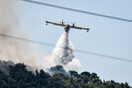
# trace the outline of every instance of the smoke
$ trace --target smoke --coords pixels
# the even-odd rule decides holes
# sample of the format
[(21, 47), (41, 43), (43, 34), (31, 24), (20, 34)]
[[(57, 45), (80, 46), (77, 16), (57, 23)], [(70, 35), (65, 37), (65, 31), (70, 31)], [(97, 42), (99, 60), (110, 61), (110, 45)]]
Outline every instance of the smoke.
[[(0, 0), (0, 33), (3, 34), (11, 35), (21, 37), (21, 36), (27, 38), (27, 35), (25, 31), (23, 30), (21, 30), (20, 25), (19, 14), (18, 14), (20, 9), (18, 8), (21, 8), (19, 4), (19, 0)], [(26, 54), (28, 53), (26, 52), (31, 53), (32, 53), (31, 47), (29, 47), (30, 45), (25, 42), (20, 41), (18, 40), (12, 39), (8, 37), (0, 36), (0, 60), (5, 60), (9, 61), (7, 60), (14, 61), (16, 63), (21, 63), (19, 62), (31, 65), (36, 65), (36, 61), (34, 56)]]
[(45, 68), (49, 68), (53, 66), (60, 65), (62, 65), (66, 71), (72, 70), (77, 71), (79, 71), (81, 68), (80, 61), (79, 63), (78, 59), (74, 58), (74, 48), (68, 36), (68, 32), (64, 32), (61, 36), (56, 45), (51, 54), (46, 57), (45, 56), (43, 63), (44, 61), (44, 66)]
[[(44, 62), (39, 64), (44, 65), (38, 68), (45, 68), (43, 69), (49, 68), (53, 66), (60, 65), (62, 65), (66, 71), (72, 70), (79, 71), (81, 68), (81, 66), (78, 60), (79, 59), (74, 58), (74, 49), (72, 44), (68, 37), (68, 32), (64, 32), (60, 38), (56, 46), (51, 54), (44, 58)], [(25, 42), (18, 40), (12, 39), (9, 37), (2, 36), (0, 35), (0, 60), (11, 61), (15, 62), (16, 63), (24, 63), (32, 66), (37, 65), (38, 65), (39, 62), (38, 61), (36, 58), (36, 53), (33, 53), (32, 47), (29, 47), (32, 45), (30, 45), (26, 42)], [(23, 30), (22, 30), (19, 18), (19, 14), (17, 13), (20, 13), (19, 8), (21, 8), (19, 2), (19, 0), (0, 0), (0, 34), (3, 34), (11, 35), (28, 39), (28, 37), (27, 33)]]

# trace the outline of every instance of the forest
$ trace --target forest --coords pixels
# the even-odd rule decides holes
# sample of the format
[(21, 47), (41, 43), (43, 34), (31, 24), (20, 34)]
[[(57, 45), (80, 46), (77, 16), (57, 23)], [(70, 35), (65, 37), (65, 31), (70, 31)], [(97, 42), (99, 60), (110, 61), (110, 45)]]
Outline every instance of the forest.
[[(85, 72), (80, 73), (80, 74), (75, 71), (71, 71), (67, 72), (64, 70), (62, 66), (58, 65), (50, 68), (48, 73), (41, 69), (42, 70), (38, 70), (32, 71), (26, 69), (26, 65), (22, 63), (20, 63), (16, 64), (12, 63), (8, 65), (6, 62), (4, 67), (4, 64), (2, 68), (0, 68), (0, 88), (131, 88), (127, 82), (123, 83), (120, 83), (116, 82), (113, 80), (108, 81), (102, 80), (99, 77), (96, 73), (90, 73), (85, 71)], [(2, 66), (1, 62), (0, 61), (0, 66)], [(2, 69), (5, 67), (6, 65), (6, 69)], [(7, 68), (7, 72), (6, 70)]]

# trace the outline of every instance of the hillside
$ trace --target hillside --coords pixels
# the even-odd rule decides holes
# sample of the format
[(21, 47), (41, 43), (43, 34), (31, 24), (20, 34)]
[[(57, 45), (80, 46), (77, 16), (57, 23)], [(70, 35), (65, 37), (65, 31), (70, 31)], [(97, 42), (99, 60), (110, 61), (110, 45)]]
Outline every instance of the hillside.
[[(96, 73), (83, 72), (79, 74), (75, 71), (69, 71), (68, 73), (64, 70), (62, 66), (59, 66), (59, 65), (48, 70), (53, 73), (52, 74), (52, 75), (42, 70), (38, 71), (37, 69), (35, 72), (29, 71), (27, 70), (25, 65), (20, 63), (16, 64), (12, 63), (14, 62), (0, 62), (0, 66), (3, 66), (0, 71), (0, 88), (132, 88), (132, 87), (129, 86), (128, 83), (120, 83), (116, 82), (113, 80), (110, 81), (100, 80), (99, 75), (98, 77)], [(2, 63), (6, 64), (4, 65), (2, 65)], [(8, 72), (6, 71), (4, 70), (8, 70)], [(9, 64), (10, 63), (12, 64)], [(7, 73), (9, 74), (6, 74)]]

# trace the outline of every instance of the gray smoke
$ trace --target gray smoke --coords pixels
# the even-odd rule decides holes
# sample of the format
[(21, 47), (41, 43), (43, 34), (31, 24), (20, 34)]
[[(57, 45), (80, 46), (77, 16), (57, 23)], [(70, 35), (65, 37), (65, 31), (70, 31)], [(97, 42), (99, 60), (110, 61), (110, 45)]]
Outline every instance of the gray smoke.
[[(0, 36), (0, 60), (11, 61), (15, 62), (16, 63), (24, 63), (32, 66), (34, 65), (38, 65), (38, 62), (35, 56), (37, 55), (32, 52), (33, 51), (29, 44), (26, 42), (25, 42), (18, 40), (12, 39), (9, 37)], [(60, 65), (62, 65), (68, 72), (68, 70), (72, 70), (79, 71), (81, 67), (80, 63), (79, 63), (78, 59), (74, 58), (74, 49), (72, 44), (68, 37), (68, 33), (66, 32), (64, 32), (60, 38), (58, 42), (51, 55), (49, 55), (44, 59), (44, 63), (40, 63), (40, 65), (44, 64), (44, 66), (38, 68), (49, 68), (53, 66)], [(27, 39), (28, 37), (25, 31), (20, 27), (19, 14), (18, 14), (21, 7), (20, 8), (19, 0), (0, 0), (0, 34), (4, 34), (11, 35), (24, 38)]]
[[(27, 35), (25, 31), (20, 29), (23, 29), (21, 28), (20, 28), (19, 15), (20, 14), (18, 14), (21, 7), (20, 8), (19, 0), (0, 0), (0, 34), (12, 35), (14, 36), (27, 38)], [(28, 53), (32, 53), (31, 50), (32, 52), (31, 48), (30, 48), (28, 43), (13, 39), (12, 39), (9, 37), (0, 36), (0, 60), (12, 61), (16, 63), (21, 63), (19, 62), (31, 65), (36, 65), (36, 59), (35, 61), (34, 56), (27, 54)]]
[(79, 59), (74, 58), (74, 49), (72, 44), (68, 36), (68, 32), (64, 32), (61, 36), (56, 45), (51, 54), (44, 58), (44, 66), (45, 68), (49, 68), (53, 66), (60, 65), (62, 65), (66, 71), (72, 70), (79, 71), (81, 68), (81, 66), (78, 60)]

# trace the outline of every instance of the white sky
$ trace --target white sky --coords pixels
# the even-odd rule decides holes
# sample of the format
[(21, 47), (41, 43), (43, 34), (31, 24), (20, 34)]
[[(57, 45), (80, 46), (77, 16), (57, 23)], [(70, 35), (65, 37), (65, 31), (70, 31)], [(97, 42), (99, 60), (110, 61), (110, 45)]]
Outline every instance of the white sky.
[[(62, 27), (59, 27), (51, 25), (46, 26), (45, 24), (45, 20), (47, 20), (55, 22), (59, 22), (63, 19), (66, 22), (70, 24), (72, 22), (76, 22), (77, 27), (78, 26), (87, 27), (91, 28), (89, 32), (71, 29), (70, 32), (70, 38), (76, 50), (77, 49), (99, 53), (128, 59), (132, 60), (132, 27), (132, 23), (115, 20), (91, 15), (74, 12), (55, 8), (51, 7), (44, 6), (36, 4), (20, 1), (20, 5), (22, 5), (22, 12), (20, 13), (21, 17), (21, 26), (29, 32), (30, 39), (42, 42), (53, 44), (55, 45), (57, 41), (63, 32), (64, 31)], [(78, 58), (82, 66), (82, 70), (80, 72), (84, 71), (93, 72), (97, 73), (100, 78), (106, 80), (114, 80), (117, 82), (128, 82), (132, 87), (132, 64), (131, 62), (127, 62), (116, 60), (110, 59), (105, 57), (101, 57), (88, 54), (85, 54), (78, 52), (75, 51), (75, 57)], [(68, 0), (36, 0), (41, 2), (62, 6), (77, 9), (91, 12), (103, 14), (118, 17), (129, 19), (132, 19), (132, 10), (131, 12), (132, 4), (132, 0), (108, 0), (110, 1), (102, 0)], [(38, 47), (37, 48), (38, 52), (42, 55), (47, 53), (51, 53), (54, 47), (45, 46), (39, 45), (33, 45)]]

